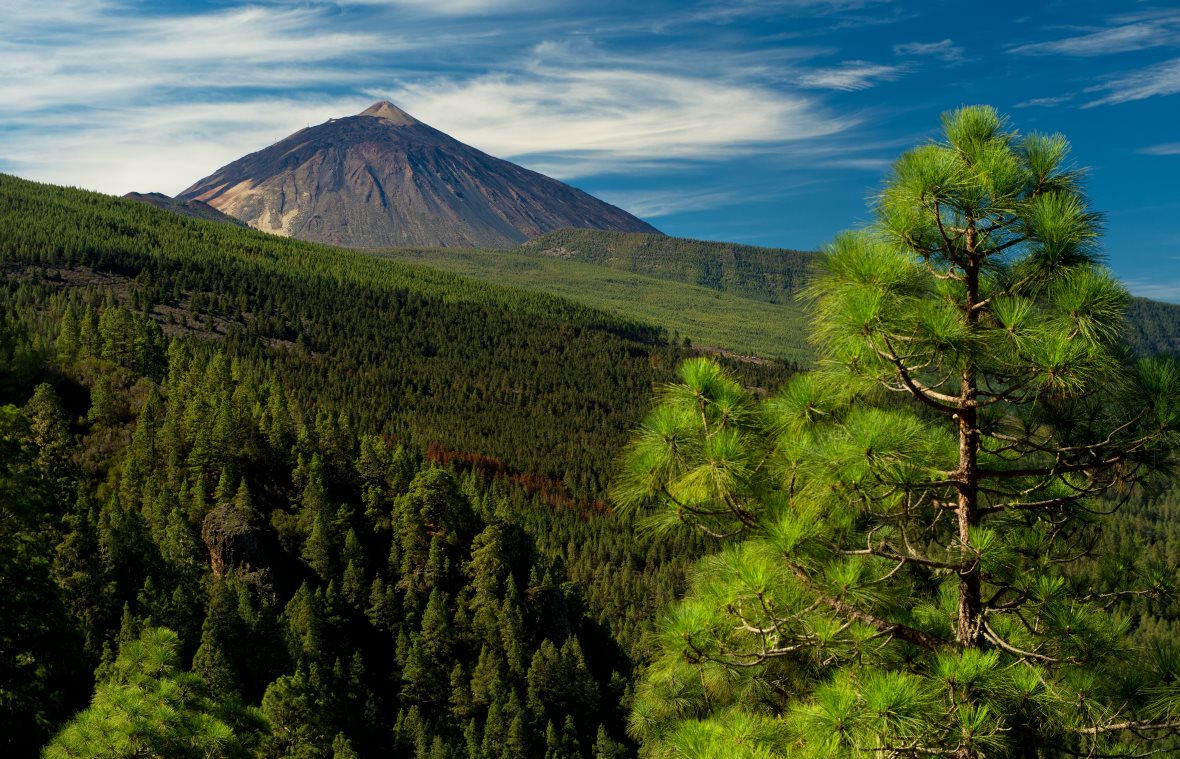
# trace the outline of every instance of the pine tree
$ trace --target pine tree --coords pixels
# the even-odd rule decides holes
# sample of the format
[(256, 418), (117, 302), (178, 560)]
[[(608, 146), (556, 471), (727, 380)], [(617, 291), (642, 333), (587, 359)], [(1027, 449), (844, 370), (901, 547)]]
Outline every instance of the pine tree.
[(1128, 645), (1128, 622), (1107, 610), (1112, 599), (1146, 590), (1127, 586), (1101, 598), (1073, 581), (1069, 566), (1091, 548), (1101, 513), (1114, 511), (1137, 482), (1170, 464), (1180, 422), (1180, 366), (1163, 360), (1133, 360), (1119, 348), (1126, 292), (1097, 261), (1098, 216), (1088, 209), (1061, 135), (1018, 135), (989, 107), (968, 107), (943, 116), (943, 138), (902, 155), (877, 201), (875, 226), (836, 238), (810, 291), (822, 369), (793, 379), (778, 396), (760, 403), (710, 360), (691, 360), (634, 438), (614, 494), (620, 504), (662, 503), (651, 525), (658, 530), (688, 523), (727, 541), (696, 568), (687, 598), (668, 612), (660, 634), (661, 654), (639, 687), (630, 728), (654, 752), (674, 756), (902, 756), (936, 754), (969, 759), (986, 756), (1117, 755), (1179, 726), (1173, 685), (1151, 682)]
[(278, 678), (268, 686), (262, 700), (261, 710), (270, 725), (271, 734), (264, 743), (262, 756), (321, 757), (326, 754), (334, 742), (317, 690), (303, 671), (297, 670), (294, 675), (285, 675)]
[(210, 695), (218, 700), (240, 699), (239, 676), (230, 652), (238, 650), (240, 622), (236, 613), (237, 602), (233, 592), (226, 581), (215, 577), (210, 582), (209, 602), (202, 628), (201, 640), (193, 659), (192, 671), (203, 680)]
[(258, 710), (245, 709), (227, 710), (204, 693), (200, 679), (181, 669), (178, 654), (179, 642), (175, 633), (165, 628), (146, 628), (138, 639), (123, 644), (109, 672), (109, 679), (98, 686), (89, 708), (75, 716), (43, 751), (46, 757), (152, 756), (195, 757), (247, 755), (265, 734), (266, 724)]
[(96, 378), (94, 385), (91, 389), (91, 406), (87, 415), (87, 420), (96, 425), (112, 425), (118, 420), (119, 410), (111, 374), (105, 373)]
[(26, 414), (30, 423), (32, 441), (38, 448), (37, 464), (45, 476), (57, 486), (57, 496), (63, 496), (68, 487), (69, 474), (73, 468), (69, 458), (74, 445), (69, 429), (69, 422), (59, 396), (48, 383), (41, 383), (35, 389), (26, 409)]

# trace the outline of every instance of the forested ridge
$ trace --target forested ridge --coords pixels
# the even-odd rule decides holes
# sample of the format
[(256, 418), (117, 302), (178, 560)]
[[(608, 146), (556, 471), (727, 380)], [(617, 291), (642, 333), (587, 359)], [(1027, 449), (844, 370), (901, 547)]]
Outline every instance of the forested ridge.
[[(622, 443), (691, 350), (656, 326), (533, 291), (496, 286), (378, 258), (186, 218), (128, 201), (0, 177), (0, 584), (0, 726), (10, 755), (80, 756), (150, 754), (180, 756), (623, 757), (637, 752), (626, 728), (637, 670), (653, 657), (652, 620), (684, 592), (685, 570), (716, 544), (691, 530), (642, 531), (603, 500)], [(1178, 499), (1173, 489), (1140, 492), (1098, 537), (1105, 559), (1081, 565), (1076, 582), (1113, 589), (1125, 575), (1176, 564)], [(1142, 634), (1175, 640), (1176, 610), (1165, 576), (1157, 593), (1117, 600)], [(785, 363), (719, 360), (758, 399), (781, 386), (793, 369)], [(1144, 346), (1166, 347), (1177, 331), (1163, 316), (1142, 329)], [(1144, 313), (1171, 315), (1174, 307), (1143, 301)]]
[[(675, 595), (686, 560), (702, 550), (698, 539), (646, 542), (599, 502), (614, 454), (651, 393), (686, 353), (655, 329), (552, 298), (178, 216), (122, 200), (0, 177), (0, 229), (4, 229), (0, 396), (3, 406), (4, 571), (3, 624), (0, 723), (32, 727), (3, 734), (13, 755), (32, 755), (93, 697), (49, 750), (52, 755), (94, 755), (104, 743), (164, 752), (279, 755), (576, 756), (626, 754), (623, 705), (648, 618)], [(782, 364), (741, 364), (752, 383), (771, 387), (788, 371)], [(164, 708), (176, 717), (165, 732), (141, 715)]]
[(701, 285), (575, 259), (536, 255), (519, 250), (441, 249), (385, 249), (374, 254), (383, 258), (420, 265), (484, 281), (548, 293), (601, 310), (663, 326), (674, 343), (688, 341), (701, 348), (723, 349), (747, 356), (776, 358), (807, 366), (815, 360), (807, 341), (803, 305), (789, 298), (779, 303), (756, 299)]
[(607, 232), (587, 229), (568, 229), (546, 234), (521, 244), (519, 250), (533, 255), (576, 260), (698, 285), (772, 303), (789, 302), (814, 274), (817, 257), (814, 253), (793, 250), (704, 241), (640, 233)]
[[(415, 263), (477, 279), (550, 293), (625, 317), (639, 317), (704, 345), (762, 356), (779, 357), (804, 366), (813, 366), (816, 356), (808, 338), (806, 311), (798, 295), (816, 270), (817, 253), (719, 243), (646, 234), (570, 228), (538, 237), (511, 251), (444, 249), (399, 249), (379, 252), (382, 257)], [(1180, 305), (1134, 297), (1127, 311), (1126, 337), (1129, 348), (1142, 355), (1180, 352)]]

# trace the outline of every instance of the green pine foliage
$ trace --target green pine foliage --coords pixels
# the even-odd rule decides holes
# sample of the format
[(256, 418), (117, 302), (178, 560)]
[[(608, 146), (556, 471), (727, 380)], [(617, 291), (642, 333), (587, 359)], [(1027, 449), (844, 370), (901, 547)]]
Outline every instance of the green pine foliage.
[(200, 759), (206, 757), (249, 757), (268, 729), (259, 712), (231, 700), (224, 702), (209, 697), (199, 678), (183, 669), (179, 656), (180, 641), (174, 632), (166, 628), (145, 628), (138, 639), (123, 643), (106, 679), (97, 686), (90, 707), (73, 717), (48, 745), (41, 756), (52, 759), (124, 756), (162, 756)]
[(794, 378), (771, 399), (760, 400), (706, 358), (687, 361), (631, 443), (614, 495), (623, 506), (658, 504), (649, 528), (668, 535), (685, 523), (721, 540), (721, 548), (696, 564), (685, 599), (667, 610), (656, 639), (658, 653), (638, 688), (629, 724), (647, 754), (660, 757), (871, 756), (1127, 756), (1177, 745), (1152, 743), (1180, 733), (1176, 713), (1177, 653), (1173, 638), (1152, 627), (1153, 613), (1174, 614), (1167, 596), (1177, 574), (1175, 555), (1134, 555), (1099, 531), (1124, 501), (1168, 482), (1180, 437), (1180, 365), (1160, 359), (1135, 359), (1120, 344), (1127, 294), (1096, 261), (1097, 216), (1088, 209), (1063, 136), (1015, 133), (990, 107), (968, 107), (943, 116), (944, 138), (902, 155), (877, 202), (875, 226), (837, 238), (811, 291), (821, 370)]
[[(10, 753), (28, 756), (58, 733), (52, 752), (125, 754), (178, 743), (211, 755), (370, 755), (404, 751), (423, 756), (517, 756), (543, 752), (550, 721), (565, 755), (627, 748), (622, 703), (648, 618), (680, 590), (684, 567), (701, 542), (643, 543), (596, 499), (614, 453), (647, 392), (686, 351), (662, 341), (657, 331), (563, 302), (474, 284), (348, 253), (172, 217), (101, 196), (0, 178), (0, 212), (8, 242), (0, 301), (5, 405), (0, 475), (3, 583), (1, 624), (0, 704), (6, 724), (28, 723), (33, 729), (4, 733)], [(167, 671), (132, 674), (123, 661), (142, 632), (168, 628)], [(748, 364), (745, 377), (767, 387), (788, 371), (783, 365)], [(170, 715), (166, 721), (136, 722), (148, 708)]]

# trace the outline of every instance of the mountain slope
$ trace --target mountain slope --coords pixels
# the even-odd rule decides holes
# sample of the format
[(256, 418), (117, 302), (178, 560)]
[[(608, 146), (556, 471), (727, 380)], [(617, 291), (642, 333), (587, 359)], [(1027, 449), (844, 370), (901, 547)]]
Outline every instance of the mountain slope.
[(247, 226), (244, 222), (226, 214), (199, 200), (191, 200), (183, 201), (172, 198), (162, 193), (154, 192), (144, 193), (130, 192), (123, 195), (123, 198), (139, 202), (194, 218), (229, 223), (239, 226)]
[(261, 230), (301, 239), (350, 247), (427, 246), (506, 248), (554, 229), (577, 227), (656, 233), (654, 228), (624, 211), (558, 181), (478, 151), (417, 120), (384, 100), (359, 114), (303, 129), (267, 148), (233, 162), (185, 190), (177, 199), (202, 201)]
[(624, 234), (590, 230), (566, 229), (542, 236), (521, 244), (519, 251), (524, 254), (577, 261), (649, 275), (664, 280), (683, 282), (771, 303), (790, 303), (811, 274), (817, 258), (816, 253), (637, 233)]
[[(804, 305), (797, 297), (819, 257), (814, 253), (643, 234), (579, 230), (563, 230), (528, 241), (513, 251), (393, 249), (376, 253), (384, 258), (420, 264), (454, 274), (555, 295), (623, 317), (655, 324), (700, 346), (756, 356), (782, 358), (807, 367), (815, 358), (807, 340), (808, 324)], [(1180, 305), (1133, 298), (1127, 311), (1127, 345), (1139, 355), (1180, 354)]]
[[(424, 267), (400, 264), (355, 251), (326, 247), (185, 217), (126, 200), (0, 176), (0, 261), (9, 277), (0, 277), (0, 311), (7, 286), (26, 291), (54, 324), (69, 301), (78, 307), (112, 298), (160, 321), (169, 334), (227, 340), (231, 356), (255, 356), (299, 386), (290, 392), (308, 405), (314, 396), (347, 411), (356, 426), (391, 435), (421, 450), (435, 442), (451, 450), (494, 457), (513, 470), (563, 480), (577, 496), (601, 496), (615, 455), (628, 431), (645, 413), (651, 385), (665, 381), (688, 351), (667, 344), (656, 327), (545, 294), (464, 279)], [(782, 366), (750, 366), (744, 369), (754, 382), (772, 385), (771, 375), (786, 376)]]
[(806, 338), (807, 325), (803, 305), (788, 296), (774, 302), (687, 282), (575, 260), (539, 256), (519, 250), (433, 249), (391, 249), (374, 255), (408, 263), (414, 263), (466, 277), (547, 293), (620, 316), (660, 325), (674, 337), (688, 340), (702, 350), (719, 350), (744, 356), (781, 358), (804, 367), (813, 364), (814, 357)]

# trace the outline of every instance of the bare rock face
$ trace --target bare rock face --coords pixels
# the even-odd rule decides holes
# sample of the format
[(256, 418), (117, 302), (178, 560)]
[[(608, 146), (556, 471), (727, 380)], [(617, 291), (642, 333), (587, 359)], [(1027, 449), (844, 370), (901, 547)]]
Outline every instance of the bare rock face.
[(209, 510), (203, 521), (201, 535), (209, 553), (211, 569), (216, 577), (221, 578), (231, 571), (245, 579), (260, 579), (266, 575), (268, 566), (263, 536), (254, 521), (252, 512), (230, 502)]
[(261, 230), (311, 241), (360, 248), (429, 246), (458, 247), (513, 247), (529, 238), (564, 227), (659, 233), (653, 227), (620, 209), (561, 182), (478, 151), (417, 120), (387, 101), (380, 101), (359, 114), (303, 129), (263, 150), (241, 158), (185, 190), (177, 199), (202, 201)]

